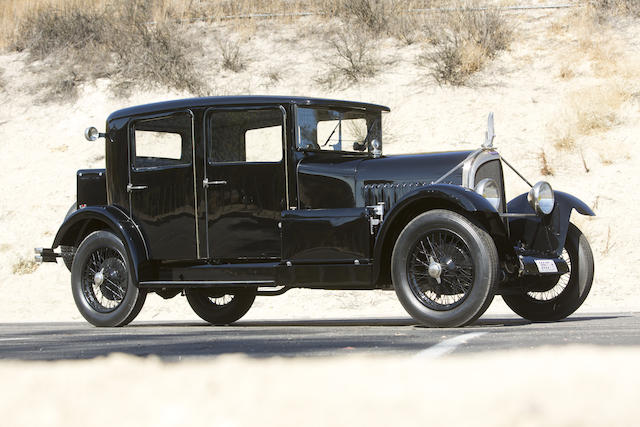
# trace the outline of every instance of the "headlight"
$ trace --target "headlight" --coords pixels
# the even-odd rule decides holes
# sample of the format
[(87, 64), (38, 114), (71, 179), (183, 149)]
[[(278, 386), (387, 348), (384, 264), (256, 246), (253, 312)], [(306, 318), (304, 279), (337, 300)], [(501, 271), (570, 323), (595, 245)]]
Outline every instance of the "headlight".
[(490, 204), (497, 210), (499, 209), (501, 200), (499, 188), (495, 180), (489, 178), (485, 178), (478, 183), (475, 188), (475, 191), (489, 201)]
[(555, 204), (554, 194), (551, 186), (548, 182), (540, 181), (533, 186), (528, 195), (528, 203), (532, 206), (536, 213), (548, 215), (552, 212)]

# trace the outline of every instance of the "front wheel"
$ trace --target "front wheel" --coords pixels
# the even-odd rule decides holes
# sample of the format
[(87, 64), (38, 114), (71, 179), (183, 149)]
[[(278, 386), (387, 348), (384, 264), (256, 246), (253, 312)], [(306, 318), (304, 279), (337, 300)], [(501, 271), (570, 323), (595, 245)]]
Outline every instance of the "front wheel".
[(84, 318), (93, 325), (110, 327), (123, 326), (131, 322), (141, 310), (146, 298), (146, 292), (140, 290), (134, 285), (129, 264), (124, 245), (120, 239), (112, 233), (102, 230), (91, 233), (81, 242), (74, 257), (71, 272), (72, 293), (77, 307)]
[(469, 324), (482, 315), (492, 301), (498, 270), (498, 256), (495, 244), (487, 232), (475, 225), (462, 215), (447, 210), (434, 210), (419, 215), (409, 223), (399, 235), (392, 254), (391, 265), (392, 280), (398, 298), (406, 310), (413, 318), (430, 327), (455, 327)]
[(240, 290), (233, 292), (224, 292), (213, 289), (186, 289), (185, 292), (188, 303), (197, 315), (204, 320), (214, 325), (226, 325), (234, 322), (238, 320), (246, 314), (252, 305), (256, 297), (257, 289), (253, 289)]
[(585, 236), (574, 224), (570, 223), (562, 255), (569, 267), (569, 272), (555, 278), (538, 278), (528, 277), (519, 279), (512, 284), (520, 289), (519, 293), (502, 295), (505, 303), (517, 314), (526, 319), (533, 321), (556, 321), (567, 317), (576, 311), (582, 304), (590, 292), (594, 275), (594, 260), (590, 246)]

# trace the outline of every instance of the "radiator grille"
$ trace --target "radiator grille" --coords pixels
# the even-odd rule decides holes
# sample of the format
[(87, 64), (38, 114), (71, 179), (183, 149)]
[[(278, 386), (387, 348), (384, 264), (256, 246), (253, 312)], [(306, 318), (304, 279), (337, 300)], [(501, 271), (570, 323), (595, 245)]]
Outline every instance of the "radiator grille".
[(481, 181), (482, 179), (489, 178), (495, 180), (498, 185), (501, 197), (501, 201), (500, 206), (498, 210), (500, 212), (505, 212), (505, 195), (503, 174), (502, 165), (500, 160), (496, 159), (487, 162), (483, 164), (477, 169), (474, 181), (474, 185)]

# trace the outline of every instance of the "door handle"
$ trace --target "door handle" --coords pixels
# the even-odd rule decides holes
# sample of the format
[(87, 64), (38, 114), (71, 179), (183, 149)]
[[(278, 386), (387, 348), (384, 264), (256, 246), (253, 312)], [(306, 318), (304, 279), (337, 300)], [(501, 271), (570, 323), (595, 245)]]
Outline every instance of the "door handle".
[(144, 190), (148, 188), (148, 186), (144, 185), (133, 185), (130, 183), (128, 183), (126, 188), (129, 193), (133, 191)]
[(227, 181), (223, 180), (212, 181), (208, 181), (208, 179), (204, 179), (203, 182), (203, 187), (206, 188), (213, 185), (226, 185), (227, 183)]

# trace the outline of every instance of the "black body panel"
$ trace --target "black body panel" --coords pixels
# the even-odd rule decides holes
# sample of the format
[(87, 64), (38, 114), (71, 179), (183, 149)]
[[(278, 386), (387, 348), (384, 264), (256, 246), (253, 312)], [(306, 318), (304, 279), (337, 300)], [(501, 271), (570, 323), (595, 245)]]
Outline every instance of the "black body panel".
[(282, 229), (283, 249), (282, 258), (295, 264), (304, 263), (352, 263), (356, 260), (365, 261), (370, 259), (370, 238), (368, 217), (365, 209), (357, 208), (350, 209), (322, 209), (285, 211), (282, 215)]
[(84, 206), (107, 205), (106, 175), (106, 169), (85, 169), (77, 171), (77, 206)]

